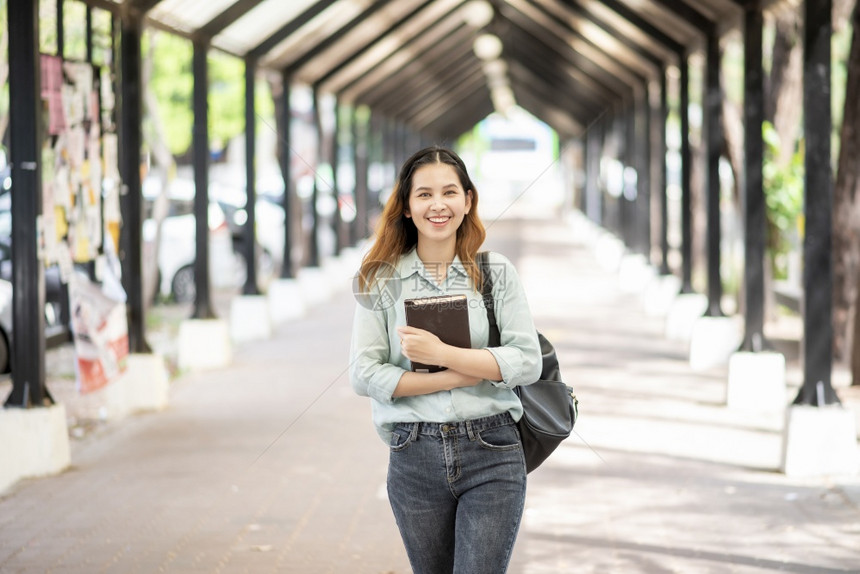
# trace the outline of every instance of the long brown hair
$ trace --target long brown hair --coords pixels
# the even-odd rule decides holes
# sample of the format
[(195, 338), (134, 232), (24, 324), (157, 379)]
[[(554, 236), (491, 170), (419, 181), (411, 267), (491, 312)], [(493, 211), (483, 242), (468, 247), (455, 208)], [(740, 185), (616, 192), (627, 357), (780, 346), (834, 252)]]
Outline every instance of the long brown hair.
[(397, 183), (384, 208), (376, 230), (374, 243), (363, 259), (359, 276), (359, 285), (363, 292), (383, 267), (389, 268), (395, 266), (399, 258), (417, 245), (418, 233), (413, 220), (405, 216), (414, 173), (421, 166), (436, 164), (446, 164), (454, 168), (463, 189), (471, 198), (471, 207), (457, 230), (455, 250), (477, 290), (481, 284), (481, 272), (475, 261), (475, 256), (486, 235), (485, 229), (478, 215), (478, 194), (462, 159), (450, 149), (438, 146), (431, 146), (416, 152), (401, 167)]

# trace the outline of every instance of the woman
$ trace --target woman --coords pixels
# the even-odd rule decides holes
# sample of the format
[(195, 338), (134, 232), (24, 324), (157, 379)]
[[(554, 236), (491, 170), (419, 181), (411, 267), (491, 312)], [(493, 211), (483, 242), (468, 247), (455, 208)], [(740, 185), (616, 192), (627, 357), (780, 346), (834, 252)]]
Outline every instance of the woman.
[[(477, 213), (478, 195), (461, 159), (447, 148), (431, 147), (417, 152), (403, 164), (396, 186), (383, 211), (375, 243), (362, 261), (358, 285), (364, 294), (356, 308), (351, 351), (351, 382), (358, 395), (371, 397), (374, 425), (391, 450), (387, 482), (389, 500), (415, 574), (500, 574), (507, 569), (523, 511), (526, 486), (526, 467), (515, 423), (523, 413), (513, 386), (535, 382), (541, 371), (541, 355), (533, 323), (518, 275), (508, 259), (491, 252), (496, 317), (501, 334), (501, 346), (487, 349), (489, 327), (480, 292), (481, 272), (474, 259), (486, 233)], [(404, 299), (461, 293), (467, 296), (472, 349), (448, 346), (428, 331), (406, 326)], [(411, 361), (447, 367), (435, 373), (412, 372)]]

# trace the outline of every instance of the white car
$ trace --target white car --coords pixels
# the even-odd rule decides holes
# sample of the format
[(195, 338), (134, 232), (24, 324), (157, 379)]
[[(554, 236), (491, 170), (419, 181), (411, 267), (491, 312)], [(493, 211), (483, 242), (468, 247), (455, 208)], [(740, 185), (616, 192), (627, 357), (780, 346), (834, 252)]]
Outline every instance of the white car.
[[(158, 294), (180, 303), (193, 302), (196, 291), (194, 272), (194, 265), (196, 257), (196, 219), (193, 212), (194, 194), (194, 183), (187, 180), (175, 179), (170, 185), (168, 192), (169, 210), (161, 225), (161, 235), (157, 260), (159, 273)], [(210, 279), (212, 288), (231, 288), (239, 284), (240, 263), (233, 250), (231, 234), (223, 211), (216, 202), (210, 201), (208, 214)], [(148, 217), (143, 224), (144, 259), (151, 258), (158, 225), (154, 219)], [(144, 198), (150, 204), (157, 196), (159, 183), (148, 178), (144, 183)]]
[[(258, 197), (255, 210), (257, 253), (258, 285), (263, 289), (279, 272), (283, 260), (284, 244), (284, 224), (285, 220), (283, 208), (266, 198)], [(234, 247), (241, 262), (240, 282), (244, 282), (244, 275), (246, 267), (244, 263), (244, 226), (247, 220), (246, 204), (247, 200), (244, 188), (215, 183), (210, 186), (209, 194), (210, 200), (218, 204), (224, 212), (233, 237)]]

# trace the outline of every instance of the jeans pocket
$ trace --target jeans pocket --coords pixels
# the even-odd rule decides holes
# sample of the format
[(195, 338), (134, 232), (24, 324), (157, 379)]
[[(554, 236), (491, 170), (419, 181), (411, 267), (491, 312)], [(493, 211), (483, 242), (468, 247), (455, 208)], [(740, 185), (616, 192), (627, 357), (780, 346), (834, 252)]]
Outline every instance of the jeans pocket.
[(520, 440), (515, 425), (511, 424), (484, 430), (477, 434), (478, 440), (482, 447), (493, 450), (513, 450), (521, 447)]
[(413, 433), (411, 428), (398, 426), (393, 429), (389, 445), (391, 452), (397, 452), (402, 451), (410, 445), (413, 439), (412, 437)]

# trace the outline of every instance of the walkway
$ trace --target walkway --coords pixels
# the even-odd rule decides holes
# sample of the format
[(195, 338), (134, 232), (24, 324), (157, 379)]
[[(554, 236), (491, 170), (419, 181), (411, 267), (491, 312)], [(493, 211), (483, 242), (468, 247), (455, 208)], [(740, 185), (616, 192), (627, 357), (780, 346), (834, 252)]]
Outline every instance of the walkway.
[[(384, 493), (387, 450), (372, 431), (368, 401), (353, 394), (346, 375), (349, 333), (354, 302), (345, 288), (328, 303), (280, 329), (274, 339), (241, 347), (229, 369), (183, 376), (173, 383), (167, 411), (128, 418), (73, 441), (73, 468), (57, 477), (21, 482), (0, 499), (0, 573), (263, 573), (404, 574), (410, 572)], [(607, 573), (828, 573), (860, 571), (860, 478), (797, 480), (778, 473), (781, 419), (733, 412), (724, 407), (725, 369), (694, 374), (687, 365), (685, 344), (665, 340), (662, 320), (645, 314), (638, 296), (620, 290), (617, 274), (603, 270), (575, 227), (556, 220), (502, 220), (490, 225), (487, 247), (506, 253), (516, 263), (531, 298), (537, 324), (560, 350), (563, 374), (576, 388), (582, 404), (575, 435), (530, 479), (526, 515), (511, 570), (512, 574)]]

